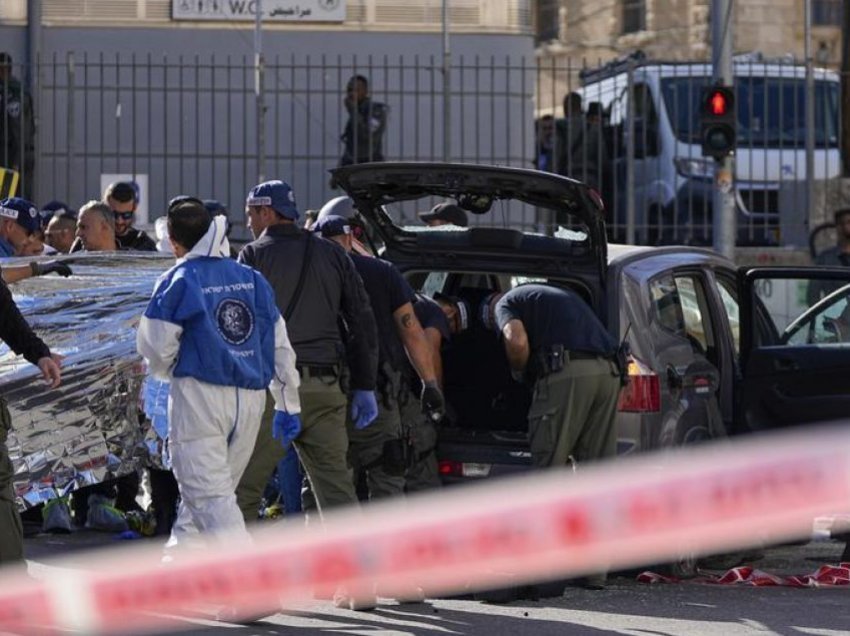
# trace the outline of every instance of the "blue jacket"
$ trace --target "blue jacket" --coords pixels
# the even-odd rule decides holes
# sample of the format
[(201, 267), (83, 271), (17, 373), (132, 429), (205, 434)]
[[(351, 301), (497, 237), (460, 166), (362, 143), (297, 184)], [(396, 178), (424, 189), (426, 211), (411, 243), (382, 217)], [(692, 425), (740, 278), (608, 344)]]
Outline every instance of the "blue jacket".
[(191, 378), (210, 385), (256, 390), (271, 389), (277, 409), (294, 414), (300, 411), (298, 388), (300, 381), (295, 364), (295, 355), (288, 337), (285, 323), (278, 310), (272, 288), (260, 273), (228, 258), (229, 245), (226, 239), (226, 223), (223, 217), (216, 217), (205, 235), (186, 256), (160, 278), (138, 327), (137, 350), (147, 360), (150, 374), (159, 379), (173, 379), (176, 385), (183, 378)]
[(275, 325), (280, 315), (270, 286), (261, 275), (251, 268), (223, 258), (200, 257), (185, 261), (169, 270), (159, 282), (144, 315), (148, 320), (163, 320), (182, 327), (182, 335), (173, 377), (190, 377), (213, 384), (253, 389), (267, 389), (274, 372), (274, 351)]

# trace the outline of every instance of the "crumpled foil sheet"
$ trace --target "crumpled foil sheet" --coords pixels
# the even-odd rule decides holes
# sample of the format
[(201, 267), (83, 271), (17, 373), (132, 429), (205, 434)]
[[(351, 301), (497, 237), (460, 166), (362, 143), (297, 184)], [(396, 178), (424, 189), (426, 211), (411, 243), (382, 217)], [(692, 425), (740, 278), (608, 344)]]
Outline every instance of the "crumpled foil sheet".
[[(9, 350), (5, 343), (0, 346), (0, 393), (8, 400), (13, 424), (7, 442), (15, 469), (14, 486), (19, 508), (28, 508), (81, 487), (117, 477), (147, 465), (160, 466), (162, 442), (142, 412), (141, 391), (146, 371), (144, 362), (136, 352), (136, 328), (159, 275), (174, 264), (174, 256), (134, 252), (80, 254), (61, 258), (73, 268), (74, 276), (67, 278), (52, 275), (24, 280), (10, 286), (14, 299), (36, 333), (48, 344), (52, 352), (64, 355), (62, 383), (56, 390), (47, 389), (37, 368)], [(2, 259), (0, 267), (29, 263), (34, 259)]]

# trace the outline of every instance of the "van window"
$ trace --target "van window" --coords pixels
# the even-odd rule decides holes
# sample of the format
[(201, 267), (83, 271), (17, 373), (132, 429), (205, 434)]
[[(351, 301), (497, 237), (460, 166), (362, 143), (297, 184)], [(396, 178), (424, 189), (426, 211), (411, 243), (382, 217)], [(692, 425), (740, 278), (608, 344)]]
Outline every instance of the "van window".
[[(735, 83), (738, 145), (753, 147), (803, 147), (805, 143), (805, 86), (804, 79), (772, 77), (737, 77)], [(679, 140), (686, 143), (701, 143), (699, 115), (703, 89), (710, 85), (710, 78), (702, 76), (682, 76), (661, 79), (661, 92), (674, 133)], [(837, 82), (820, 80), (815, 82), (815, 145), (822, 147), (836, 147), (838, 143), (839, 86)]]
[[(649, 124), (655, 125), (658, 121), (658, 113), (653, 98), (652, 92), (648, 85), (644, 84), (634, 84), (632, 91), (634, 106), (634, 115), (636, 119), (640, 119)], [(614, 100), (611, 105), (611, 110), (609, 120), (611, 125), (625, 124), (627, 119), (628, 109), (628, 89), (623, 89), (618, 99)]]

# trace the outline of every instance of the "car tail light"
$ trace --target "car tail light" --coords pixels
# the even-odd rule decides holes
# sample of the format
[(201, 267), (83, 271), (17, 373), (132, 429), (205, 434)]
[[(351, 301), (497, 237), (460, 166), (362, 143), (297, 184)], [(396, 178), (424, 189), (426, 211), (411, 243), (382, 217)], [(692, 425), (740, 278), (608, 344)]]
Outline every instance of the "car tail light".
[(439, 474), (442, 476), (462, 476), (462, 463), (454, 461), (442, 460), (439, 463)]
[(635, 358), (631, 356), (628, 359), (628, 383), (622, 390), (619, 397), (618, 410), (622, 412), (659, 412), (661, 400), (659, 376), (650, 368)]
[(474, 463), (465, 463), (447, 460), (441, 460), (438, 465), (440, 475), (448, 477), (463, 477), (474, 478), (487, 477), (492, 467), (492, 464)]

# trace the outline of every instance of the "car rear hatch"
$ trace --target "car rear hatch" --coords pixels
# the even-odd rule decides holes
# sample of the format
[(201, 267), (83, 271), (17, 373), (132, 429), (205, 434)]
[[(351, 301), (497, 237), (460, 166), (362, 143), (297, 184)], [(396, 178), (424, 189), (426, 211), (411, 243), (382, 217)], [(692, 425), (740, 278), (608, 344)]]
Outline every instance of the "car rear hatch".
[[(386, 244), (386, 257), (405, 270), (416, 268), (437, 269), (462, 261), (465, 269), (490, 269), (507, 259), (512, 270), (534, 272), (541, 275), (569, 272), (588, 281), (595, 287), (604, 286), (607, 263), (607, 242), (600, 198), (583, 183), (554, 174), (514, 168), (476, 165), (404, 162), (359, 164), (336, 169), (332, 177), (354, 201), (360, 214)], [(435, 228), (403, 226), (390, 215), (393, 204), (430, 198), (453, 200), (473, 216), (470, 228)], [(547, 209), (550, 222), (537, 233), (519, 231), (510, 210), (523, 206), (527, 209)]]
[[(469, 271), (582, 281), (601, 314), (605, 309), (603, 293), (607, 268), (607, 244), (601, 203), (587, 187), (576, 181), (553, 174), (512, 168), (456, 164), (409, 163), (379, 163), (350, 166), (333, 171), (333, 178), (354, 201), (359, 213), (387, 246), (383, 256), (404, 271)], [(506, 382), (487, 395), (465, 394), (459, 396), (459, 417), (440, 429), (438, 454), (442, 480), (447, 483), (512, 474), (527, 469), (532, 460), (528, 446), (526, 417), (531, 392), (511, 381), (505, 361)], [(424, 199), (429, 205), (407, 206), (426, 211), (435, 200), (452, 200), (471, 214), (470, 228), (413, 226), (400, 223), (400, 203)], [(501, 363), (485, 351), (478, 355), (458, 356), (454, 377), (471, 378)], [(517, 206), (533, 210), (546, 209), (549, 223), (538, 232), (523, 232), (516, 227), (516, 216), (511, 216)], [(446, 368), (447, 397), (451, 397), (451, 370)], [(470, 381), (479, 385), (495, 386), (489, 377)], [(444, 367), (452, 363), (444, 351)], [(495, 352), (498, 342), (491, 338), (490, 345)]]

